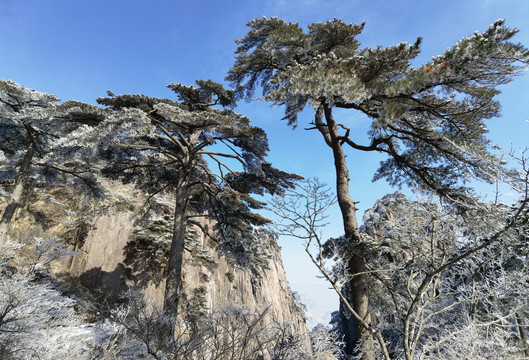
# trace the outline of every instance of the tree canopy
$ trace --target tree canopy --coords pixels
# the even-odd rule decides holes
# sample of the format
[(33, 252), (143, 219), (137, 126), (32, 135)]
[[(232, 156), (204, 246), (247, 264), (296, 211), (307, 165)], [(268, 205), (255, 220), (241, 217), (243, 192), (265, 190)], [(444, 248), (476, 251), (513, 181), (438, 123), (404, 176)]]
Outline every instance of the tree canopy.
[[(100, 106), (73, 101), (60, 102), (56, 96), (25, 88), (9, 80), (0, 80), (0, 196), (7, 199), (0, 221), (0, 352), (64, 357), (67, 350), (41, 348), (53, 327), (83, 327), (74, 307), (79, 304), (56, 290), (48, 269), (64, 250), (58, 239), (20, 246), (7, 242), (11, 223), (26, 207), (36, 186), (51, 188), (60, 182), (82, 184), (97, 193), (99, 174), (141, 188), (151, 214), (139, 220), (125, 248), (125, 265), (151, 266), (137, 259), (146, 253), (164, 266), (153, 268), (166, 283), (165, 309), (156, 309), (132, 292), (123, 296), (128, 303), (111, 315), (119, 331), (102, 330), (107, 338), (98, 351), (104, 352), (118, 344), (142, 356), (165, 357), (193, 356), (256, 357), (300, 358), (302, 353), (294, 336), (281, 326), (270, 326), (263, 320), (267, 311), (251, 315), (243, 306), (221, 308), (207, 317), (205, 287), (190, 290), (187, 305), (179, 303), (184, 287), (183, 265), (185, 251), (191, 249), (191, 259), (211, 270), (217, 266), (210, 253), (202, 250), (193, 237), (200, 229), (214, 249), (229, 256), (233, 264), (254, 269), (262, 264), (253, 253), (270, 220), (261, 212), (266, 206), (262, 196), (275, 195), (276, 214), (285, 221), (280, 231), (305, 240), (305, 251), (340, 297), (346, 335), (343, 355), (336, 335), (316, 331), (315, 348), (340, 356), (373, 360), (377, 358), (457, 358), (465, 348), (473, 357), (529, 355), (526, 329), (529, 282), (527, 236), (528, 232), (529, 174), (525, 152), (518, 159), (522, 170), (508, 170), (487, 137), (487, 121), (500, 116), (499, 89), (528, 68), (529, 49), (512, 41), (517, 32), (500, 19), (485, 31), (472, 34), (423, 64), (418, 64), (422, 39), (387, 47), (362, 47), (358, 39), (365, 25), (346, 24), (340, 19), (308, 25), (307, 30), (274, 17), (249, 21), (249, 31), (238, 43), (235, 61), (226, 78), (233, 90), (211, 80), (197, 80), (196, 85), (170, 84), (175, 99), (133, 94), (113, 95), (96, 99)], [(332, 153), (336, 174), (336, 199), (342, 214), (344, 236), (324, 241), (321, 232), (326, 210), (336, 202), (334, 196), (323, 184), (311, 180), (296, 188), (300, 176), (279, 170), (267, 161), (268, 139), (263, 129), (253, 126), (249, 118), (233, 111), (239, 99), (251, 100), (260, 89), (261, 99), (284, 108), (284, 120), (294, 129), (302, 122), (301, 113), (312, 108), (314, 118), (302, 127), (319, 132)], [(361, 228), (349, 182), (359, 166), (346, 152), (377, 152), (385, 157), (372, 178), (439, 197), (443, 202), (409, 200), (400, 193), (385, 196), (367, 211)], [(472, 192), (473, 180), (500, 181), (505, 180), (521, 197), (513, 206), (485, 202)], [(370, 121), (364, 135), (352, 122), (359, 117), (341, 116), (350, 112)], [(72, 351), (82, 353), (95, 347), (81, 341)], [(233, 282), (233, 272), (224, 273), (228, 282)], [(71, 221), (85, 236), (88, 230)], [(76, 211), (63, 207), (73, 218)], [(324, 267), (330, 257), (334, 267)], [(30, 265), (18, 262), (27, 258)]]
[(428, 189), (455, 201), (466, 199), (469, 188), (462, 185), (469, 180), (478, 178), (490, 181), (497, 171), (491, 162), (484, 120), (499, 116), (500, 105), (493, 97), (499, 93), (498, 86), (509, 82), (523, 71), (529, 60), (529, 51), (520, 44), (509, 42), (518, 30), (506, 27), (503, 20), (498, 20), (485, 31), (463, 38), (444, 53), (419, 66), (414, 66), (413, 61), (420, 53), (421, 37), (413, 44), (401, 43), (391, 47), (362, 48), (357, 38), (365, 26), (346, 24), (339, 20), (310, 24), (306, 33), (296, 24), (291, 24), (276, 18), (263, 18), (250, 21), (248, 34), (238, 42), (236, 61), (226, 78), (237, 87), (239, 96), (251, 98), (258, 86), (262, 87), (264, 99), (285, 107), (285, 118), (292, 127), (298, 125), (298, 115), (308, 104), (317, 111), (312, 126), (327, 136), (329, 124), (322, 116), (329, 120), (334, 108), (356, 110), (371, 119), (369, 132), (370, 144), (359, 144), (346, 122), (337, 122), (339, 142), (357, 150), (380, 152), (389, 155), (376, 173), (374, 179), (387, 179), (391, 185), (407, 185), (421, 189)]
[[(17, 210), (24, 200), (28, 199), (35, 185), (49, 184), (55, 182), (63, 182), (67, 178), (71, 184), (83, 184), (97, 194), (99, 190), (93, 175), (94, 168), (91, 164), (97, 164), (96, 155), (89, 139), (94, 137), (95, 129), (110, 113), (103, 108), (75, 101), (60, 103), (58, 98), (53, 95), (26, 88), (10, 80), (0, 80), (0, 135), (2, 139), (0, 146), (0, 194), (7, 194), (11, 199), (0, 220), (0, 242), (5, 242), (9, 226)], [(5, 188), (12, 187), (11, 195)]]

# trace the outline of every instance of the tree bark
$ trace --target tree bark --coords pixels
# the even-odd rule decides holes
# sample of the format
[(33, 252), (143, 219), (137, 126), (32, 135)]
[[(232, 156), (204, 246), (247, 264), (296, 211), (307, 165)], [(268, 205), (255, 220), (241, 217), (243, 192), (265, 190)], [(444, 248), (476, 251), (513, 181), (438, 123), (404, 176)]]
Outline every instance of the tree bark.
[[(352, 242), (359, 242), (361, 238), (360, 232), (356, 216), (356, 205), (350, 195), (349, 186), (349, 182), (350, 178), (345, 156), (339, 135), (337, 125), (333, 118), (331, 108), (325, 106), (324, 111), (326, 126), (319, 126), (318, 128), (323, 135), (328, 145), (332, 148), (335, 166), (337, 199), (342, 214), (345, 237)], [(363, 257), (354, 255), (347, 263), (347, 268), (348, 274), (351, 278), (347, 287), (349, 291), (348, 297), (352, 300), (353, 308), (357, 314), (369, 324), (371, 324), (371, 317), (369, 309), (367, 280), (366, 271), (366, 265)], [(348, 344), (347, 349), (353, 349), (360, 344), (361, 359), (366, 360), (374, 360), (374, 346), (372, 336), (359, 321), (354, 321), (355, 338), (353, 344)]]
[(525, 327), (525, 323), (521, 317), (517, 316), (516, 319), (517, 324), (520, 336), (520, 341), (522, 350), (524, 357), (529, 358), (529, 348), (527, 335)]
[(166, 270), (166, 295), (164, 308), (172, 313), (177, 314), (180, 294), (182, 286), (182, 272), (186, 230), (187, 226), (187, 213), (189, 194), (188, 183), (185, 175), (181, 174), (175, 194), (174, 223), (169, 259)]
[(12, 222), (15, 217), (16, 212), (22, 203), (24, 199), (27, 199), (31, 190), (29, 179), (29, 171), (37, 146), (37, 141), (38, 137), (35, 131), (28, 125), (24, 125), (28, 134), (29, 144), (19, 169), (18, 171), (18, 175), (12, 195), (11, 202), (6, 207), (0, 221), (0, 244), (4, 244), (7, 242), (7, 238)]

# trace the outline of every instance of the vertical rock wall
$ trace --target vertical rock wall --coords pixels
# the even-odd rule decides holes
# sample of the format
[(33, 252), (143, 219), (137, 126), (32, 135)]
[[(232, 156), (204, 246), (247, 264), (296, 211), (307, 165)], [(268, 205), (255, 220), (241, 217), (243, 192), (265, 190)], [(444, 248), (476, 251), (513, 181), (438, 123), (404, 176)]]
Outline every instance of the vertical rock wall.
[[(190, 253), (186, 253), (184, 267), (184, 286), (189, 290), (203, 286), (206, 290), (206, 299), (208, 308), (231, 304), (238, 304), (253, 310), (268, 310), (268, 322), (289, 323), (295, 334), (307, 339), (306, 347), (310, 347), (303, 307), (294, 297), (288, 285), (279, 247), (274, 239), (270, 236), (263, 237), (258, 251), (267, 256), (266, 266), (258, 275), (247, 269), (235, 266), (231, 261), (207, 245), (208, 238), (199, 232), (199, 241), (217, 263), (217, 267), (213, 269), (200, 265), (193, 264)], [(80, 279), (85, 285), (97, 287), (101, 291), (107, 292), (109, 297), (116, 296), (125, 286), (126, 271), (123, 251), (132, 233), (136, 217), (133, 211), (117, 211), (96, 218), (82, 245), (69, 264), (69, 272)], [(150, 284), (144, 287), (144, 294), (157, 306), (163, 305), (164, 283)]]
[[(129, 187), (113, 184), (112, 188), (116, 192), (106, 196), (104, 202), (96, 204), (83, 203), (81, 197), (68, 187), (59, 187), (52, 189), (47, 189), (44, 195), (38, 194), (34, 195), (24, 216), (19, 217), (12, 227), (10, 237), (13, 242), (29, 242), (35, 237), (49, 237), (58, 236), (72, 246), (77, 254), (63, 263), (63, 268), (73, 276), (79, 278), (83, 284), (98, 290), (107, 298), (117, 297), (122, 290), (126, 289), (127, 283), (132, 284), (130, 271), (125, 265), (124, 249), (129, 244), (135, 227), (139, 209), (143, 206), (144, 196)], [(216, 268), (200, 265), (186, 252), (183, 273), (186, 290), (204, 287), (207, 307), (212, 308), (229, 304), (236, 304), (258, 311), (267, 310), (269, 322), (289, 323), (296, 335), (307, 339), (307, 348), (310, 347), (303, 308), (290, 291), (283, 265), (280, 249), (275, 240), (269, 235), (263, 235), (256, 251), (264, 258), (265, 267), (255, 272), (236, 265), (234, 261), (221, 254), (209, 243), (209, 239), (197, 229), (197, 242), (216, 263)], [(142, 283), (143, 293), (156, 306), (162, 306), (165, 285), (163, 281)], [(98, 217), (88, 216), (79, 221), (80, 217), (84, 213), (81, 208), (87, 204)], [(102, 208), (94, 212), (95, 207)], [(162, 274), (161, 269), (157, 274)]]
[(131, 211), (122, 211), (107, 214), (96, 218), (91, 227), (85, 239), (81, 248), (77, 249), (77, 255), (74, 256), (69, 263), (69, 271), (72, 276), (79, 277), (84, 284), (92, 288), (96, 288), (108, 293), (109, 297), (115, 297), (119, 295), (119, 292), (125, 288), (125, 268), (123, 264), (123, 249), (127, 243), (133, 228), (135, 217), (135, 213)]

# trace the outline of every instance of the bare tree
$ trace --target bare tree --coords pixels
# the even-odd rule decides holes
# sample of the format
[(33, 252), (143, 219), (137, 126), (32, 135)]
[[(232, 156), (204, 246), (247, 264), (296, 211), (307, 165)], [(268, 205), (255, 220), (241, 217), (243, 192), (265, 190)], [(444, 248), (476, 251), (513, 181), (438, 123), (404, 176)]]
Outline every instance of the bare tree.
[[(285, 198), (275, 198), (273, 210), (283, 221), (277, 226), (280, 233), (304, 239), (306, 251), (312, 261), (339, 296), (347, 314), (351, 314), (377, 341), (372, 356), (387, 359), (456, 358), (455, 348), (461, 349), (466, 341), (480, 334), (488, 334), (481, 345), (474, 340), (473, 354), (493, 358), (512, 358), (526, 351), (524, 322), (529, 292), (529, 269), (525, 260), (527, 256), (528, 216), (527, 168), (523, 165), (511, 184), (520, 191), (521, 199), (511, 207), (497, 203), (482, 203), (462, 212), (456, 207), (442, 207), (431, 201), (410, 201), (400, 193), (391, 194), (378, 201), (373, 209), (366, 211), (362, 233), (362, 241), (352, 244), (343, 237), (324, 242), (321, 231), (325, 223), (325, 210), (336, 201), (329, 188), (315, 180), (308, 180), (295, 191), (289, 191)], [(369, 278), (370, 303), (374, 317), (371, 323), (366, 322), (354, 309), (344, 288), (350, 283), (351, 274), (347, 270), (347, 260), (353, 255), (361, 256), (369, 262), (365, 276)]]
[[(144, 345), (145, 352), (156, 359), (236, 360), (280, 360), (309, 359), (309, 355), (303, 347), (306, 340), (295, 336), (289, 323), (282, 324), (270, 322), (267, 309), (254, 311), (242, 306), (232, 304), (218, 307), (209, 312), (192, 306), (177, 318), (167, 311), (150, 306), (138, 292), (131, 290), (127, 296), (128, 304), (113, 312), (113, 320), (125, 328), (127, 334)], [(192, 316), (193, 311), (200, 311), (200, 316)]]
[(9, 242), (0, 245), (0, 359), (44, 359), (49, 360), (62, 358), (91, 359), (91, 350), (97, 333), (102, 334), (109, 331), (84, 323), (81, 315), (76, 312), (77, 301), (56, 289), (49, 276), (48, 272), (53, 262), (71, 254), (60, 243), (58, 239), (36, 239), (35, 243), (24, 245)]

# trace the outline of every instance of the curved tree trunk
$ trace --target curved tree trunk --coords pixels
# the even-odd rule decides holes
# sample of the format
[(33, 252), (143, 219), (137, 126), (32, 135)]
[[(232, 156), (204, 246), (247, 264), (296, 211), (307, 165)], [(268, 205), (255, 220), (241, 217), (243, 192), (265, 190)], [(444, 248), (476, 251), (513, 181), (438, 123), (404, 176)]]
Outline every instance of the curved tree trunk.
[[(356, 205), (350, 195), (349, 188), (349, 171), (347, 166), (345, 153), (344, 153), (336, 124), (333, 118), (331, 109), (326, 106), (323, 110), (320, 106), (316, 115), (316, 123), (317, 127), (323, 135), (328, 146), (332, 148), (336, 174), (336, 186), (337, 198), (343, 220), (344, 230), (344, 234), (346, 238), (353, 242), (358, 242), (361, 238), (360, 232), (356, 216)], [(347, 287), (349, 291), (348, 297), (352, 300), (353, 309), (367, 324), (371, 324), (371, 317), (369, 309), (367, 281), (365, 259), (359, 256), (353, 256), (347, 263), (348, 274), (351, 278)], [(355, 339), (351, 339), (352, 343), (347, 344), (347, 349), (352, 349), (360, 343), (362, 355), (361, 359), (366, 360), (374, 360), (374, 346), (372, 336), (360, 322), (354, 320)], [(322, 111), (324, 112), (326, 124), (322, 124)]]

